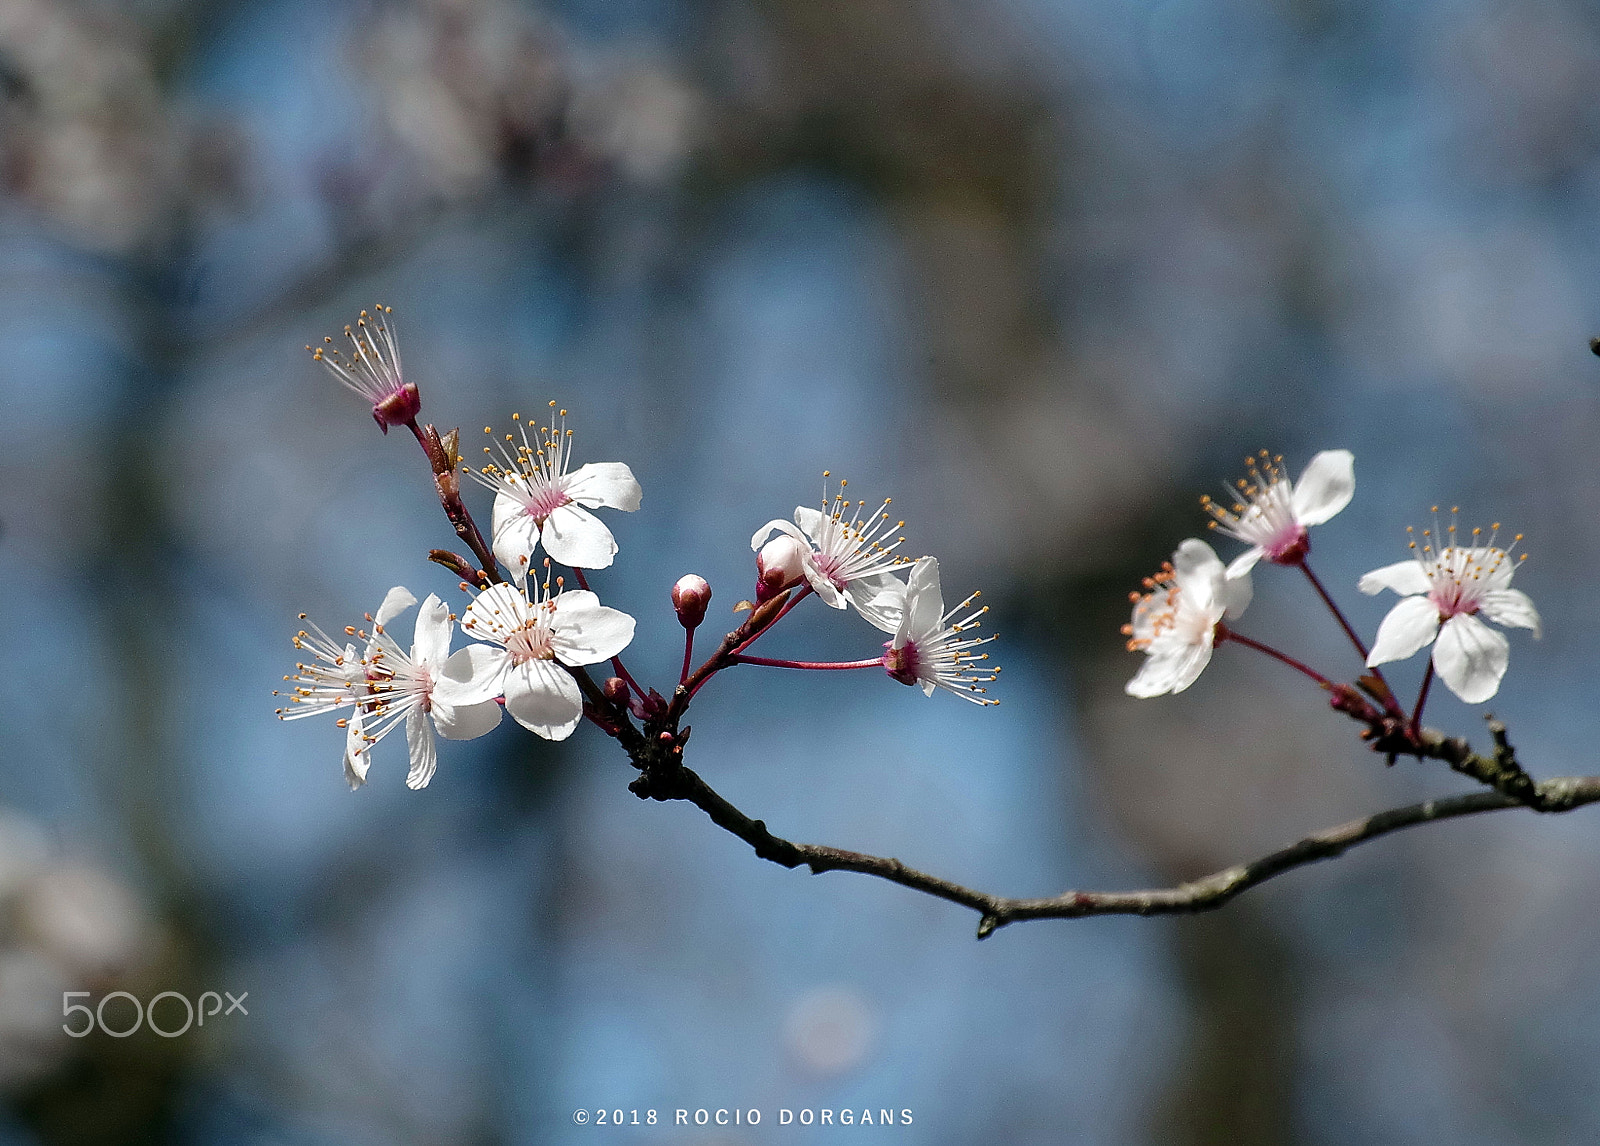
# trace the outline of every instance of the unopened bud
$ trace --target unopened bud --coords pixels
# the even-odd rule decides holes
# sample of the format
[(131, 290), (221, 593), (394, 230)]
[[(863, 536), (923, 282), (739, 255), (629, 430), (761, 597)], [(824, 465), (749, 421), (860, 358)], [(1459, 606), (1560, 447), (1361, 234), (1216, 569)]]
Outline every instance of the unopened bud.
[(616, 705), (626, 705), (629, 698), (629, 690), (625, 681), (621, 677), (613, 676), (602, 683), (602, 692), (606, 699)]
[(766, 543), (757, 555), (757, 603), (764, 602), (795, 583), (801, 578), (804, 550), (799, 541), (785, 534), (777, 537)]
[(671, 589), (671, 599), (681, 624), (687, 629), (694, 629), (703, 621), (712, 595), (711, 588), (705, 578), (691, 573), (680, 578)]

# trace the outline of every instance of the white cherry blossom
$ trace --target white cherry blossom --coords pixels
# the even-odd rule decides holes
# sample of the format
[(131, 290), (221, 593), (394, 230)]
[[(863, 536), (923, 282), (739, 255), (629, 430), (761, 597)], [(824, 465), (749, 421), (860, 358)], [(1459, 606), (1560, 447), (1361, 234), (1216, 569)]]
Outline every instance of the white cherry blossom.
[(792, 538), (802, 545), (802, 574), (814, 592), (828, 605), (841, 610), (852, 604), (872, 625), (888, 633), (897, 633), (905, 605), (906, 586), (893, 571), (907, 562), (893, 553), (905, 539), (890, 536), (905, 523), (893, 522), (887, 510), (892, 501), (888, 498), (877, 511), (864, 515), (865, 501), (852, 503), (843, 496), (848, 483), (841, 480), (838, 494), (824, 502), (821, 510), (797, 506), (793, 523), (778, 518), (764, 525), (752, 536), (752, 549), (760, 552), (774, 531)]
[(531, 600), (525, 590), (501, 582), (480, 592), (463, 616), (463, 630), (492, 644), (474, 665), (474, 680), (504, 696), (506, 710), (523, 726), (547, 739), (560, 740), (570, 736), (582, 717), (582, 696), (576, 681), (562, 666), (580, 667), (606, 661), (626, 648), (634, 635), (635, 621), (630, 615), (601, 605), (595, 593), (585, 590), (564, 591), (550, 596), (548, 579)]
[(1458, 544), (1454, 523), (1440, 536), (1437, 529), (1424, 531), (1422, 544), (1412, 541), (1413, 558), (1369, 572), (1359, 582), (1360, 591), (1372, 595), (1389, 588), (1402, 597), (1384, 618), (1367, 661), (1369, 668), (1406, 658), (1433, 642), (1432, 665), (1446, 685), (1464, 702), (1477, 704), (1496, 694), (1509, 662), (1509, 641), (1482, 621), (1480, 615), (1502, 626), (1526, 628), (1541, 636), (1541, 617), (1525, 593), (1509, 587), (1519, 559), (1510, 552), (1521, 539), (1520, 533), (1505, 550), (1494, 546), (1499, 526), (1494, 525), (1486, 542), (1475, 528), (1467, 545)]
[(419, 611), (409, 652), (397, 642), (387, 628), (394, 617), (417, 602), (404, 586), (390, 589), (372, 622), (371, 634), (349, 627), (346, 634), (366, 640), (364, 652), (358, 657), (353, 643), (342, 648), (319, 629), (296, 635), (296, 646), (313, 652), (313, 664), (298, 666), (290, 707), (278, 711), (281, 719), (294, 719), (350, 707), (352, 713), (338, 722), (346, 729), (345, 772), (352, 789), (366, 783), (371, 747), (401, 723), (405, 723), (410, 759), (407, 786), (417, 790), (428, 785), (438, 765), (435, 731), (449, 739), (471, 739), (489, 732), (500, 722), (499, 705), (476, 677), (475, 666), (490, 649), (472, 645), (450, 654), (452, 619), (441, 599), (430, 594)]
[(1354, 493), (1353, 455), (1347, 450), (1322, 451), (1313, 457), (1296, 484), (1282, 468), (1282, 456), (1272, 457), (1264, 449), (1258, 458), (1247, 458), (1248, 477), (1238, 479), (1231, 511), (1205, 496), (1201, 503), (1213, 519), (1212, 527), (1251, 546), (1230, 564), (1227, 571), (1231, 577), (1249, 572), (1262, 558), (1284, 565), (1303, 558), (1308, 548), (1308, 527), (1326, 522), (1347, 506)]
[(944, 608), (937, 560), (927, 556), (913, 563), (904, 599), (904, 606), (892, 640), (885, 644), (884, 666), (889, 675), (904, 684), (919, 685), (928, 697), (939, 687), (979, 705), (993, 705), (999, 702), (982, 695), (987, 691), (979, 686), (996, 680), (999, 668), (985, 670), (979, 663), (988, 659), (988, 653), (974, 654), (971, 649), (997, 639), (992, 635), (981, 639), (962, 635), (978, 625), (987, 605), (973, 610), (960, 619), (953, 619), (979, 595), (976, 591), (947, 612)]
[(495, 493), (492, 515), (492, 547), (495, 557), (508, 568), (519, 585), (523, 584), (537, 548), (542, 544), (549, 557), (569, 567), (602, 568), (610, 565), (618, 548), (610, 531), (590, 510), (605, 507), (631, 512), (639, 508), (643, 492), (627, 464), (618, 462), (588, 463), (569, 473), (572, 433), (565, 425), (566, 410), (553, 411), (552, 426), (533, 427), (514, 414), (519, 433), (505, 435), (496, 461), (492, 449), (484, 448), (492, 459), (471, 476)]
[(343, 386), (370, 404), (374, 419), (386, 435), (389, 426), (413, 423), (420, 410), (419, 388), (404, 381), (397, 342), (391, 328), (391, 308), (378, 304), (371, 314), (363, 309), (354, 327), (347, 325), (343, 333), (350, 343), (349, 357), (342, 355), (331, 337), (324, 337), (324, 346), (308, 347), (315, 360), (323, 364)]
[(1146, 592), (1130, 594), (1134, 606), (1131, 622), (1123, 627), (1128, 649), (1145, 653), (1148, 659), (1124, 690), (1131, 696), (1143, 698), (1184, 691), (1195, 681), (1211, 659), (1218, 622), (1241, 615), (1251, 599), (1252, 587), (1248, 569), (1236, 572), (1223, 564), (1207, 543), (1191, 537), (1180, 544), (1173, 557), (1157, 574), (1144, 580)]

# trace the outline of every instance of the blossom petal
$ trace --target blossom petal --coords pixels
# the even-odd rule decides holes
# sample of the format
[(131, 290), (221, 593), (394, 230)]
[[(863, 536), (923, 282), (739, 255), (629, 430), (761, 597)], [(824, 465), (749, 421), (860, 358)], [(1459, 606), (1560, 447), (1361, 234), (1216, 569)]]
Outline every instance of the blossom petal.
[(581, 718), (582, 704), (578, 686), (568, 673), (549, 660), (533, 660), (517, 666), (506, 676), (505, 708), (507, 712), (524, 727), (546, 739), (561, 740), (571, 735)]
[(395, 586), (389, 590), (373, 618), (373, 623), (377, 626), (387, 626), (394, 617), (416, 603), (416, 599), (412, 593), (403, 586)]
[(1446, 685), (1464, 702), (1475, 704), (1488, 700), (1497, 692), (1509, 662), (1509, 643), (1506, 638), (1470, 614), (1457, 614), (1443, 623), (1433, 655), (1433, 663)]
[(1295, 518), (1302, 525), (1309, 526), (1324, 523), (1348, 505), (1354, 494), (1353, 455), (1349, 450), (1321, 451), (1312, 459), (1293, 488), (1291, 504)]
[(1213, 636), (1208, 632), (1199, 642), (1191, 642), (1179, 640), (1158, 641), (1149, 648), (1147, 658), (1137, 674), (1125, 687), (1126, 694), (1139, 698), (1146, 698), (1183, 691), (1195, 681), (1210, 661), (1213, 650)]
[(1524, 628), (1532, 630), (1536, 638), (1542, 635), (1541, 619), (1536, 608), (1526, 594), (1518, 590), (1501, 589), (1484, 593), (1480, 603), (1481, 612), (1491, 620), (1503, 626)]
[(554, 560), (572, 567), (598, 569), (610, 566), (618, 549), (612, 534), (603, 522), (585, 509), (575, 504), (567, 504), (554, 509), (547, 519), (541, 533), (541, 540), (546, 550)]
[(1431, 580), (1420, 562), (1414, 559), (1408, 559), (1372, 571), (1362, 576), (1358, 584), (1359, 591), (1368, 595), (1375, 595), (1387, 588), (1403, 596), (1426, 594), (1431, 590)]
[(1229, 579), (1238, 579), (1247, 576), (1265, 554), (1263, 549), (1259, 546), (1254, 546), (1241, 554), (1228, 564), (1225, 571), (1225, 577)]
[(942, 621), (944, 610), (937, 559), (930, 557), (923, 557), (916, 561), (909, 575), (904, 613), (896, 632), (894, 647), (903, 647), (907, 639), (920, 639), (937, 630)]
[(449, 648), (453, 625), (448, 607), (435, 595), (430, 594), (423, 603), (416, 621), (413, 646), (411, 655), (413, 662), (433, 670), (440, 668), (449, 656)]
[(1221, 584), (1220, 602), (1224, 607), (1227, 619), (1235, 619), (1245, 611), (1253, 597), (1253, 583), (1249, 572), (1233, 573), (1231, 564)]
[(1481, 587), (1486, 592), (1505, 590), (1510, 584), (1518, 562), (1510, 555), (1501, 550), (1482, 547), (1471, 551), (1476, 564), (1481, 571)]
[(1221, 595), (1222, 583), (1227, 573), (1219, 558), (1206, 542), (1191, 537), (1183, 541), (1174, 553), (1173, 562), (1176, 587), (1195, 608), (1203, 610), (1214, 606)]
[(636, 624), (635, 619), (624, 612), (601, 605), (596, 594), (581, 589), (560, 593), (552, 599), (551, 632), (551, 647), (558, 659), (574, 667), (598, 663), (617, 655), (632, 641)]
[(447, 659), (434, 675), (433, 697), (436, 703), (443, 702), (455, 706), (471, 706), (494, 698), (502, 694), (504, 677), (511, 664), (510, 655), (502, 648), (484, 644), (469, 644), (458, 650)]
[(540, 536), (539, 524), (527, 512), (523, 503), (502, 491), (496, 494), (492, 514), (492, 550), (495, 558), (511, 572), (514, 579), (519, 585), (524, 581)]
[(435, 773), (437, 765), (437, 747), (435, 733), (422, 710), (421, 704), (410, 709), (406, 717), (406, 734), (410, 757), (410, 767), (406, 782), (408, 787), (415, 790), (426, 787)]
[(781, 532), (792, 537), (803, 545), (809, 548), (809, 542), (807, 537), (795, 524), (783, 519), (774, 519), (763, 526), (753, 534), (751, 544), (752, 551), (759, 552), (768, 540), (773, 532)]
[(814, 552), (808, 549), (802, 560), (802, 573), (815, 594), (826, 604), (836, 609), (843, 609), (847, 607), (848, 599), (831, 578), (824, 574), (817, 565)]
[(369, 751), (370, 747), (363, 734), (362, 713), (358, 707), (351, 715), (346, 731), (346, 742), (343, 761), (345, 777), (352, 791), (357, 789), (365, 784), (370, 763)]
[(590, 508), (604, 507), (633, 512), (639, 508), (642, 497), (642, 490), (627, 464), (618, 462), (586, 463), (566, 477), (563, 487), (565, 494), (575, 502)]
[(462, 623), (464, 630), (489, 640), (489, 634), (514, 630), (523, 626), (528, 619), (532, 607), (523, 592), (509, 584), (502, 582), (492, 585), (480, 592), (466, 610)]
[(432, 709), (433, 721), (440, 735), (451, 740), (467, 740), (481, 736), (493, 730), (500, 723), (502, 710), (501, 705), (493, 700), (470, 704), (452, 704), (435, 699)]
[(1366, 663), (1369, 668), (1410, 657), (1433, 640), (1439, 630), (1439, 614), (1437, 606), (1426, 596), (1406, 596), (1391, 609), (1382, 622)]
[(824, 524), (827, 519), (824, 513), (813, 507), (800, 506), (796, 508), (794, 515), (794, 522), (811, 541), (820, 543), (820, 539), (824, 529)]
[(907, 585), (891, 573), (887, 572), (851, 581), (845, 591), (850, 601), (869, 623), (884, 632), (892, 634), (897, 631), (906, 606)]

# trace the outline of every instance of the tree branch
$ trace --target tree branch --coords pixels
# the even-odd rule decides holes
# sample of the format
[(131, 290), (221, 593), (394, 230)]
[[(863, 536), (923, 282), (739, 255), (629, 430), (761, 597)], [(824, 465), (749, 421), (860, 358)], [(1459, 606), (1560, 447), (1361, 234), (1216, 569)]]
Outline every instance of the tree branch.
[[(907, 866), (900, 861), (819, 845), (794, 843), (773, 834), (761, 820), (752, 819), (722, 797), (693, 771), (680, 765), (666, 770), (658, 766), (643, 770), (630, 787), (640, 798), (688, 801), (706, 812), (715, 824), (748, 843), (758, 857), (791, 868), (807, 865), (813, 874), (838, 870), (869, 875), (974, 909), (981, 916), (976, 937), (982, 940), (1004, 925), (1032, 919), (1063, 919), (1112, 914), (1157, 915), (1198, 913), (1219, 908), (1246, 890), (1295, 868), (1342, 855), (1347, 849), (1400, 830), (1452, 818), (1519, 807), (1552, 814), (1600, 801), (1600, 776), (1558, 778), (1531, 785), (1526, 800), (1496, 790), (1449, 797), (1396, 808), (1320, 831), (1280, 850), (1170, 888), (1104, 892), (1072, 890), (1044, 898), (1012, 898), (976, 891)], [(1498, 751), (1504, 733), (1502, 726), (1496, 738)]]

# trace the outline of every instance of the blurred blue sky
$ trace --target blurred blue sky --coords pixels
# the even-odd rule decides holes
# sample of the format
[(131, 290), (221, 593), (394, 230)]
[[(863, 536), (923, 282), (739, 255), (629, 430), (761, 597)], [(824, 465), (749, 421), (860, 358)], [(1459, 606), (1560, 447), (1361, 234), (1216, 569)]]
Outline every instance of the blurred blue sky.
[[(95, 20), (56, 0), (21, 0), (0, 55), (33, 67), (50, 28), (85, 69), (65, 87), (126, 111), (109, 136), (150, 157), (199, 124), (223, 124), (239, 155), (233, 193), (189, 194), (119, 230), (20, 182), (0, 200), (0, 594), (2, 799), (135, 889), (207, 973), (251, 991), (252, 1015), (185, 1060), (168, 1129), (187, 1142), (835, 1142), (837, 1130), (769, 1125), (779, 1108), (912, 1107), (915, 1126), (853, 1130), (857, 1142), (1150, 1142), (1197, 1022), (1177, 921), (1102, 920), (1015, 926), (978, 945), (971, 913), (845, 873), (812, 878), (760, 862), (691, 807), (635, 801), (622, 755), (591, 727), (558, 749), (513, 726), (445, 751), (426, 792), (405, 790), (401, 744), (381, 745), (366, 790), (346, 792), (331, 722), (278, 723), (271, 698), (302, 610), (331, 628), (374, 608), (390, 585), (460, 597), (425, 552), (452, 539), (408, 435), (382, 435), (301, 349), (378, 300), (390, 304), (426, 419), (475, 432), (554, 398), (571, 410), (577, 461), (628, 461), (646, 491), (640, 513), (608, 517), (622, 554), (593, 586), (641, 622), (629, 663), (647, 681), (669, 682), (682, 652), (667, 587), (691, 570), (715, 586), (709, 633), (751, 589), (750, 531), (819, 498), (824, 468), (901, 510), (912, 550), (940, 555), (951, 600), (983, 585), (1006, 668), (992, 712), (857, 674), (728, 673), (694, 707), (693, 767), (784, 837), (862, 849), (1010, 895), (1180, 879), (1342, 817), (1461, 786), (1411, 762), (1386, 773), (1337, 728), (1293, 745), (1317, 698), (1280, 703), (1257, 669), (1221, 666), (1181, 702), (1125, 702), (1115, 627), (1064, 637), (1042, 619), (1099, 605), (1029, 598), (1155, 562), (1201, 520), (1183, 509), (1265, 443), (1300, 465), (1325, 446), (1356, 450), (1358, 498), (1317, 536), (1318, 567), (1369, 633), (1388, 606), (1353, 593), (1360, 573), (1401, 558), (1405, 530), (1438, 501), (1529, 534), (1528, 589), (1550, 628), (1542, 645), (1514, 635), (1511, 672), (1495, 704), (1539, 775), (1591, 771), (1587, 748), (1600, 622), (1581, 596), (1600, 556), (1594, 361), (1599, 24), (1584, 5), (996, 1), (908, 6), (908, 36), (978, 92), (1023, 90), (1047, 162), (1021, 311), (1043, 313), (1045, 351), (994, 363), (980, 389), (948, 381), (941, 363), (989, 336), (983, 307), (939, 311), (940, 291), (1008, 313), (1014, 281), (990, 289), (981, 209), (957, 195), (932, 205), (805, 150), (722, 167), (701, 158), (773, 132), (785, 94), (779, 10), (674, 3), (232, 4), (198, 16), (173, 0)], [(1293, 1132), (1302, 1142), (1581, 1142), (1600, 1129), (1589, 1081), (1600, 1021), (1588, 900), (1600, 880), (1600, 836), (1583, 812), (1550, 825), (1511, 817), (1399, 839), (1254, 894), (1293, 966)], [(576, 143), (498, 121), (547, 41), (578, 107), (643, 90), (657, 102)], [(1304, 587), (1265, 572), (1248, 630), (1349, 670), (1338, 632), (1306, 614)], [(614, 1132), (572, 1125), (573, 1108), (760, 1107), (759, 1133)], [(868, 657), (880, 634), (818, 606), (763, 642), (767, 656)], [(681, 108), (699, 109), (666, 173), (599, 140), (667, 138)], [(100, 82), (131, 59), (157, 77), (159, 116)], [(1439, 692), (1430, 712), (1451, 731), (1476, 732), (1474, 711)], [(536, 175), (508, 174), (502, 135), (544, 157)], [(1142, 737), (1173, 771), (1141, 772), (1117, 754)], [(0, 121), (20, 155), (33, 111)], [(450, 21), (492, 67), (461, 64)], [(47, 1141), (23, 1113), (1, 1141)], [(176, 22), (194, 37), (180, 52), (157, 34)]]

